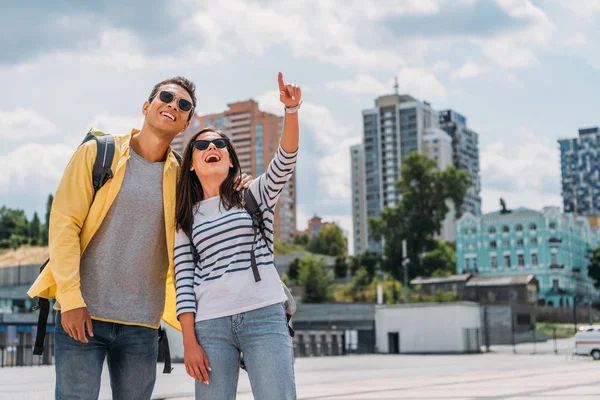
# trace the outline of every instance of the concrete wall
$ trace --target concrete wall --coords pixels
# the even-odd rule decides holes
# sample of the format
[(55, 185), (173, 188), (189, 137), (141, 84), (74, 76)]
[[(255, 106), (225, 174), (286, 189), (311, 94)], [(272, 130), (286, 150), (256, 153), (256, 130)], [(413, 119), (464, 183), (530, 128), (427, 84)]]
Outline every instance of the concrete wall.
[(399, 353), (461, 353), (473, 351), (479, 351), (481, 324), (480, 309), (478, 304), (467, 302), (458, 302), (456, 303), (422, 303), (405, 305), (377, 306), (375, 311), (376, 341), (376, 351), (380, 353), (388, 353), (389, 346), (388, 333), (399, 332)]

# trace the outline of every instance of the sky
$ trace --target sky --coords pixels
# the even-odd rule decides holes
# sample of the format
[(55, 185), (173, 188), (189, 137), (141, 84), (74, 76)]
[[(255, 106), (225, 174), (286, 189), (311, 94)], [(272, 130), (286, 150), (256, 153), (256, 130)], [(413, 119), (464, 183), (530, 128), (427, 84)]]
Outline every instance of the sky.
[(49, 2), (39, 0), (4, 4), (0, 22), (4, 32), (0, 39), (0, 205), (24, 209), (31, 218), (36, 209), (43, 216), (47, 195), (53, 193), (72, 153), (91, 126), (116, 134), (142, 127), (142, 105), (155, 83), (180, 74), (196, 82), (199, 114), (224, 111), (231, 102), (254, 99), (262, 110), (283, 115), (277, 92), (277, 72), (282, 71), (285, 81), (302, 86), (304, 103), (301, 112), (301, 144), (297, 172), (298, 229), (303, 229), (314, 214), (338, 223), (351, 236), (350, 146), (362, 141), (362, 110), (372, 108), (377, 96), (393, 93), (394, 76), (399, 80), (399, 91), (431, 103), (437, 111), (450, 108), (466, 116), (468, 126), (479, 133), (483, 212), (498, 210), (501, 196), (510, 208), (561, 205), (558, 138), (575, 137), (579, 128), (599, 125), (600, 81), (599, 0), (289, 0), (223, 1), (169, 0)]

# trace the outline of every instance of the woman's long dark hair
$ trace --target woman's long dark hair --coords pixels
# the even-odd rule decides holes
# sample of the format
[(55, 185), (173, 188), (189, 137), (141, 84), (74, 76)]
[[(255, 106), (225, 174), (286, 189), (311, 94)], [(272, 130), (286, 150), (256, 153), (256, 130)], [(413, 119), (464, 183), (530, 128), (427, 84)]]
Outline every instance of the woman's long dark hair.
[[(204, 193), (200, 182), (195, 172), (190, 170), (192, 163), (192, 156), (194, 148), (191, 144), (201, 135), (208, 132), (212, 132), (216, 133), (222, 137), (227, 139), (227, 134), (210, 127), (201, 130), (192, 137), (185, 149), (180, 169), (179, 180), (176, 195), (176, 227), (184, 232), (191, 238), (191, 227), (193, 220), (194, 211), (199, 202), (204, 200)], [(229, 168), (229, 173), (220, 188), (220, 199), (221, 203), (226, 210), (236, 207), (243, 207), (243, 194), (235, 189), (236, 178), (241, 175), (241, 168), (237, 154), (232, 144), (228, 141), (227, 148), (233, 167)]]

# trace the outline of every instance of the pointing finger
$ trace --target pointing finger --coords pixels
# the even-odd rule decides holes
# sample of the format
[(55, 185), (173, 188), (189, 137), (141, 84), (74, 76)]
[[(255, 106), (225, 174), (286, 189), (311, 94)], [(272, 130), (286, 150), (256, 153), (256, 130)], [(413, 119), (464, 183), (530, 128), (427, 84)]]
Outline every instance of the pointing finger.
[(279, 72), (278, 75), (278, 82), (280, 91), (283, 91), (285, 87), (284, 81), (283, 80), (283, 76), (281, 72)]

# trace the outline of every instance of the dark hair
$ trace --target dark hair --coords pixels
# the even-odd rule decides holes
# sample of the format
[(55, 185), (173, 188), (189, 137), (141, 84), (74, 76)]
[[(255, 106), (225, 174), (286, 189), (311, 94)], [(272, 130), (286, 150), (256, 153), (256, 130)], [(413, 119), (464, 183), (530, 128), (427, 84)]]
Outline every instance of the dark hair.
[(177, 76), (178, 77), (170, 78), (158, 83), (154, 86), (148, 99), (151, 103), (158, 93), (161, 86), (171, 84), (175, 84), (183, 88), (191, 96), (193, 108), (189, 111), (188, 120), (189, 121), (194, 113), (196, 105), (195, 88), (195, 84), (187, 79), (183, 77)]
[[(194, 211), (198, 203), (204, 199), (204, 193), (200, 182), (195, 172), (190, 170), (192, 163), (193, 148), (192, 143), (201, 135), (208, 132), (212, 132), (216, 133), (222, 137), (227, 138), (226, 134), (211, 127), (207, 127), (202, 129), (191, 138), (185, 149), (181, 164), (179, 179), (176, 195), (176, 227), (184, 232), (191, 238), (191, 227), (193, 220)], [(234, 207), (243, 207), (243, 194), (235, 189), (235, 180), (241, 173), (241, 166), (236, 152), (232, 144), (228, 141), (227, 146), (229, 156), (233, 165), (229, 170), (227, 177), (220, 186), (220, 202), (227, 211)]]

